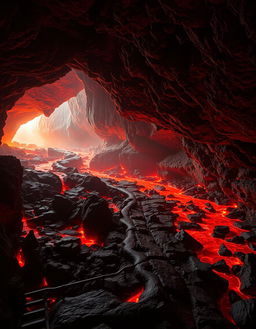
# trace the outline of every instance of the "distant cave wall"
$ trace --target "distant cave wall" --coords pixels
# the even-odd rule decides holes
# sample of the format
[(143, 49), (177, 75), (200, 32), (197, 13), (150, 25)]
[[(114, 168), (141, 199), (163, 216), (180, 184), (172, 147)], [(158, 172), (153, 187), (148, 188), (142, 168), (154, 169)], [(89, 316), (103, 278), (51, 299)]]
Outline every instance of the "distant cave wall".
[[(90, 123), (94, 130), (105, 142), (105, 146), (91, 161), (91, 168), (101, 170), (109, 169), (120, 166), (132, 173), (135, 171), (148, 174), (155, 174), (160, 170), (162, 172), (167, 171), (172, 172), (173, 168), (172, 156), (179, 156), (182, 160), (186, 157), (186, 161), (180, 161), (179, 167), (175, 162), (175, 174), (179, 171), (186, 175), (185, 167), (187, 164), (188, 160), (183, 149), (180, 136), (173, 132), (156, 126), (156, 125), (142, 121), (132, 121), (118, 113), (116, 107), (107, 91), (104, 90), (100, 84), (87, 76), (82, 72), (76, 72), (84, 83), (86, 96), (86, 102), (81, 99), (78, 103), (79, 107), (74, 113), (83, 113)], [(163, 164), (158, 164), (168, 156), (168, 168)], [(85, 121), (82, 118), (80, 122)]]
[[(211, 174), (204, 162), (209, 163), (213, 169), (213, 179), (224, 191), (237, 197), (235, 184), (241, 181), (241, 174), (244, 181), (241, 197), (243, 201), (248, 200), (255, 187), (256, 121), (255, 111), (256, 51), (255, 1), (239, 0), (202, 0), (184, 1), (154, 0), (149, 2), (140, 0), (126, 0), (106, 2), (93, 0), (85, 2), (81, 0), (60, 2), (56, 0), (32, 1), (27, 3), (16, 1), (1, 4), (1, 25), (3, 29), (1, 44), (1, 64), (0, 68), (2, 85), (0, 91), (1, 122), (3, 126), (7, 111), (13, 106), (15, 101), (29, 88), (52, 82), (67, 72), (71, 67), (81, 70), (98, 81), (110, 94), (121, 114), (130, 118), (149, 121), (160, 127), (177, 132), (185, 138), (185, 147), (202, 176)], [(234, 162), (225, 161), (231, 152)], [(242, 154), (242, 160), (238, 159), (237, 154)]]
[(76, 96), (71, 98), (66, 102), (61, 105), (54, 111), (50, 117), (43, 116), (39, 119), (37, 130), (41, 140), (43, 141), (45, 146), (49, 146), (69, 149), (84, 149), (90, 147), (99, 145), (102, 141), (100, 137), (95, 133), (93, 128), (89, 123), (87, 118), (85, 109), (86, 109), (87, 100), (86, 95), (84, 90), (81, 90)]

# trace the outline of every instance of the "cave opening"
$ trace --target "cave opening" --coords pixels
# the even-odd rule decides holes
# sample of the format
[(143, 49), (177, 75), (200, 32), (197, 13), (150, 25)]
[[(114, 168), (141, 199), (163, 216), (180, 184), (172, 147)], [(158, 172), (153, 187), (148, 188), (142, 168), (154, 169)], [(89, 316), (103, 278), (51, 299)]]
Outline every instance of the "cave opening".
[(15, 0), (11, 3), (1, 5), (1, 49), (0, 130), (0, 255), (1, 278), (0, 283), (0, 322), (5, 328), (92, 329), (148, 328), (153, 329), (254, 329), (256, 322), (256, 257), (255, 188), (256, 184), (255, 111), (255, 5), (248, 1), (203, 0), (191, 1), (144, 1), (126, 0), (105, 2), (76, 0), (61, 2), (57, 0), (20, 2)]

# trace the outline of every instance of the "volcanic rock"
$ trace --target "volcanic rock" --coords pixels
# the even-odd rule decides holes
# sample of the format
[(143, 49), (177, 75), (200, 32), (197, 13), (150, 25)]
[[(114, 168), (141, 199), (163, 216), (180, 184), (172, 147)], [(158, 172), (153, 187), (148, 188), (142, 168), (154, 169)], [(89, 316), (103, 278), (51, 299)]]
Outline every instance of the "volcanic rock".
[(210, 212), (215, 213), (216, 211), (214, 207), (213, 207), (211, 203), (207, 203), (205, 204), (206, 208), (205, 209)]
[(228, 226), (220, 225), (216, 226), (215, 225), (212, 236), (216, 238), (219, 238), (224, 239), (226, 235), (230, 232), (230, 230)]
[(108, 188), (106, 184), (99, 178), (95, 176), (87, 175), (89, 176), (85, 177), (81, 185), (82, 186), (87, 190), (90, 191), (96, 191), (100, 193), (102, 195), (106, 195), (108, 190)]
[(203, 248), (203, 246), (196, 240), (193, 237), (183, 230), (179, 230), (181, 231), (175, 234), (175, 241), (181, 243), (184, 247), (185, 249), (193, 251), (199, 250)]
[(235, 227), (236, 226), (244, 230), (247, 230), (256, 229), (256, 223), (254, 221), (246, 220), (241, 222), (240, 221), (236, 221), (235, 223)]
[(8, 236), (11, 233), (17, 234), (21, 231), (22, 225), (21, 221), (22, 215), (21, 191), (22, 175), (23, 171), (19, 160), (12, 156), (0, 156), (0, 221), (3, 226)]
[(82, 184), (86, 176), (88, 176), (88, 174), (74, 173), (69, 173), (64, 177), (64, 181), (65, 185), (69, 187), (69, 188), (73, 188), (77, 186)]
[(226, 273), (230, 273), (230, 270), (228, 266), (225, 261), (225, 259), (224, 261), (223, 259), (213, 264), (212, 265), (212, 269), (217, 270), (215, 271)]
[(63, 165), (58, 162), (54, 162), (52, 165), (52, 169), (57, 172), (62, 172), (67, 174), (78, 173), (78, 169), (73, 167), (67, 167)]
[(103, 290), (94, 290), (75, 297), (68, 297), (61, 301), (57, 303), (54, 310), (54, 314), (53, 321), (51, 325), (56, 329), (60, 328), (64, 329), (69, 328), (81, 328), (85, 326), (95, 326), (98, 324), (102, 323), (102, 320), (108, 311), (119, 306), (121, 302), (112, 294)]
[(195, 223), (188, 222), (184, 221), (180, 221), (178, 225), (179, 229), (188, 230), (202, 230), (202, 228), (199, 224)]
[(240, 238), (241, 236), (245, 241), (250, 242), (256, 242), (256, 231), (251, 231), (249, 232), (244, 232), (240, 234)]
[(203, 215), (200, 211), (199, 213), (192, 214), (188, 214), (187, 216), (190, 221), (194, 223), (201, 223), (202, 221), (202, 217), (203, 219), (204, 213)]
[(246, 213), (244, 209), (239, 208), (235, 208), (231, 210), (230, 210), (228, 214), (226, 214), (226, 218), (227, 217), (231, 219), (237, 219), (244, 220), (246, 216)]
[(232, 316), (239, 328), (244, 329), (253, 329), (255, 328), (256, 318), (256, 299), (246, 299), (244, 300), (239, 300), (232, 304), (231, 311)]
[(65, 155), (66, 151), (64, 150), (59, 149), (55, 148), (48, 147), (50, 148), (47, 149), (48, 155), (49, 157), (54, 158), (63, 158)]
[(83, 161), (81, 157), (75, 154), (74, 155), (72, 154), (71, 156), (67, 156), (62, 160), (57, 161), (56, 164), (61, 166), (64, 167), (78, 168), (82, 166), (83, 165)]
[(0, 279), (0, 312), (1, 326), (4, 328), (17, 328), (22, 314), (24, 310), (25, 299), (24, 296), (24, 281), (22, 277), (22, 272), (16, 259), (17, 245), (17, 236), (22, 232), (22, 214), (21, 191), (22, 175), (23, 171), (19, 160), (12, 156), (0, 156), (0, 266), (1, 270)]
[(47, 260), (44, 265), (44, 270), (45, 276), (49, 285), (55, 286), (67, 283), (71, 281), (72, 281), (73, 277), (72, 267), (68, 264), (64, 264), (55, 260), (47, 259)]
[(64, 220), (68, 218), (70, 215), (73, 209), (73, 202), (66, 196), (60, 194), (56, 194), (58, 195), (55, 195), (53, 200), (52, 203), (52, 207), (53, 209), (60, 218), (62, 217)]
[(241, 236), (235, 236), (230, 239), (228, 239), (225, 241), (237, 244), (244, 244), (244, 238)]
[(241, 265), (233, 265), (232, 267), (232, 271), (235, 275), (239, 275), (239, 274), (241, 270)]
[(71, 237), (66, 236), (68, 237), (63, 237), (59, 240), (56, 243), (56, 251), (63, 257), (71, 258), (73, 260), (77, 258), (80, 252), (80, 247), (81, 243), (79, 238), (77, 237)]
[(25, 169), (24, 171), (22, 187), (22, 193), (24, 201), (29, 204), (47, 198), (52, 198), (56, 194), (61, 192), (62, 186), (61, 181), (58, 176), (52, 173), (28, 169)]
[(112, 212), (108, 207), (108, 203), (103, 199), (94, 196), (84, 201), (81, 210), (81, 217), (83, 225), (85, 231), (87, 236), (98, 239), (99, 241), (103, 241), (106, 237), (110, 230), (113, 228), (114, 224), (112, 220)]
[(221, 256), (231, 256), (232, 254), (232, 252), (223, 244), (222, 243), (219, 249), (218, 254)]
[(40, 255), (40, 251), (39, 244), (33, 232), (32, 229), (24, 239), (22, 245), (22, 249), (25, 261), (25, 266), (24, 264), (23, 270), (24, 280), (27, 288), (32, 289), (37, 287), (41, 282), (43, 278), (43, 266)]
[(241, 285), (240, 289), (243, 293), (254, 296), (256, 295), (256, 255), (254, 254), (246, 254), (244, 260), (244, 264), (241, 268), (241, 269), (239, 273), (239, 277), (241, 282)]

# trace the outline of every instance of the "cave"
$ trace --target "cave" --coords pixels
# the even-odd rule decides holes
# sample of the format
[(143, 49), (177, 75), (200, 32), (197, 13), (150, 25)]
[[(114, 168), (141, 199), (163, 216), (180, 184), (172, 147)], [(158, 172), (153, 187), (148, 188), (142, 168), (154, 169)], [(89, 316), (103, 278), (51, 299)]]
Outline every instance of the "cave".
[(110, 1), (86, 0), (14, 0), (1, 2), (0, 74), (0, 274), (0, 323), (2, 328), (75, 329), (143, 329), (253, 329), (256, 324), (256, 95), (255, 89), (256, 53), (256, 2), (252, 0), (116, 0)]

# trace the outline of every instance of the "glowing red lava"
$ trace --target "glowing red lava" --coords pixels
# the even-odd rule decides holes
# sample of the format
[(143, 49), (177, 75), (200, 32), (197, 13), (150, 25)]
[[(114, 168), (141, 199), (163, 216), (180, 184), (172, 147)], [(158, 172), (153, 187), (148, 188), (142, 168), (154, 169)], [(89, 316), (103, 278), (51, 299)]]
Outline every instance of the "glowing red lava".
[[(188, 233), (203, 245), (203, 249), (197, 253), (199, 260), (206, 263), (213, 264), (220, 260), (224, 259), (231, 270), (233, 265), (242, 265), (243, 263), (239, 258), (234, 256), (230, 257), (219, 256), (218, 251), (222, 243), (224, 243), (228, 249), (232, 251), (232, 255), (236, 252), (242, 252), (246, 254), (255, 252), (245, 244), (242, 245), (229, 242), (225, 240), (213, 237), (212, 234), (215, 226), (220, 225), (224, 225), (229, 227), (230, 233), (226, 235), (227, 239), (246, 231), (235, 226), (235, 223), (240, 221), (235, 219), (231, 219), (225, 216), (228, 212), (226, 208), (230, 207), (237, 208), (237, 204), (222, 206), (208, 200), (197, 199), (191, 196), (184, 195), (182, 190), (167, 184), (163, 183), (161, 178), (156, 176), (145, 179), (140, 179), (124, 175), (120, 178), (116, 178), (105, 174), (94, 171), (91, 171), (92, 174), (104, 178), (111, 178), (118, 181), (123, 180), (129, 181), (137, 184), (142, 192), (154, 189), (156, 185), (163, 187), (163, 190), (157, 190), (158, 194), (165, 196), (167, 200), (176, 200), (180, 202), (179, 205), (186, 205), (192, 201), (197, 206), (205, 211), (206, 216), (200, 224), (203, 230), (201, 231), (195, 231), (189, 230)], [(240, 279), (231, 272), (230, 274), (222, 273), (215, 271), (216, 274), (224, 278), (228, 281), (230, 290), (233, 290), (244, 299), (252, 297), (244, 294), (240, 290)], [(230, 303), (226, 293), (220, 302), (221, 309), (226, 318), (233, 322), (230, 313)], [(183, 209), (176, 206), (172, 211), (179, 215), (176, 221), (176, 225), (181, 221), (185, 221), (189, 222), (186, 215), (194, 213), (193, 211), (184, 211)], [(206, 203), (210, 203), (217, 212), (213, 213), (206, 210), (207, 206)]]
[(25, 265), (25, 261), (24, 256), (22, 250), (23, 249), (20, 249), (17, 254), (16, 256), (19, 266), (22, 267)]
[[(203, 230), (189, 230), (188, 233), (203, 245), (203, 249), (196, 253), (201, 262), (212, 264), (224, 259), (231, 270), (233, 265), (243, 265), (242, 261), (237, 257), (234, 256), (234, 252), (252, 253), (256, 253), (245, 244), (235, 244), (222, 239), (213, 237), (212, 234), (215, 226), (220, 225), (228, 226), (230, 231), (225, 238), (229, 239), (245, 231), (234, 225), (238, 220), (226, 218), (228, 212), (227, 207), (237, 208), (236, 204), (224, 206), (207, 200), (197, 199), (191, 196), (185, 195), (182, 190), (165, 183), (163, 183), (162, 179), (156, 176), (150, 177), (143, 179), (127, 176), (125, 170), (116, 177), (100, 172), (88, 169), (88, 167), (84, 167), (83, 170), (101, 178), (109, 178), (118, 181), (124, 180), (135, 183), (139, 186), (140, 191), (146, 193), (146, 190), (156, 189), (156, 185), (163, 187), (156, 190), (160, 195), (165, 196), (166, 200), (173, 200), (178, 201), (178, 205), (171, 211), (179, 215), (175, 223), (178, 228), (179, 221), (184, 221), (189, 222), (187, 215), (195, 212), (183, 209), (177, 206), (182, 205), (184, 206), (191, 202), (205, 212), (206, 216), (200, 224)], [(229, 289), (232, 289), (244, 299), (251, 297), (244, 294), (240, 291), (240, 280), (231, 272), (228, 274), (215, 271), (216, 274), (226, 279), (229, 284)], [(230, 308), (227, 293), (220, 302), (221, 308), (225, 316), (232, 322), (229, 312)], [(80, 234), (81, 243), (89, 246), (97, 244), (97, 240), (87, 239), (84, 231), (81, 227), (77, 230)], [(232, 251), (233, 257), (224, 257), (219, 255), (218, 251), (223, 242), (228, 249)], [(140, 296), (143, 292), (143, 288), (128, 300), (126, 302), (138, 302)], [(52, 162), (47, 164), (41, 165), (36, 169), (43, 170), (50, 170)], [(29, 230), (25, 217), (23, 220), (24, 229), (27, 233)], [(210, 212), (207, 208), (207, 203), (211, 205), (217, 212)], [(114, 212), (119, 210), (112, 202), (109, 206), (113, 208)], [(63, 184), (62, 193), (68, 188)], [(21, 256), (17, 256), (20, 264), (22, 264)], [(39, 232), (35, 232), (37, 237)]]
[(144, 288), (141, 288), (138, 292), (129, 298), (126, 302), (134, 303), (138, 303), (140, 298), (140, 297), (144, 291)]

